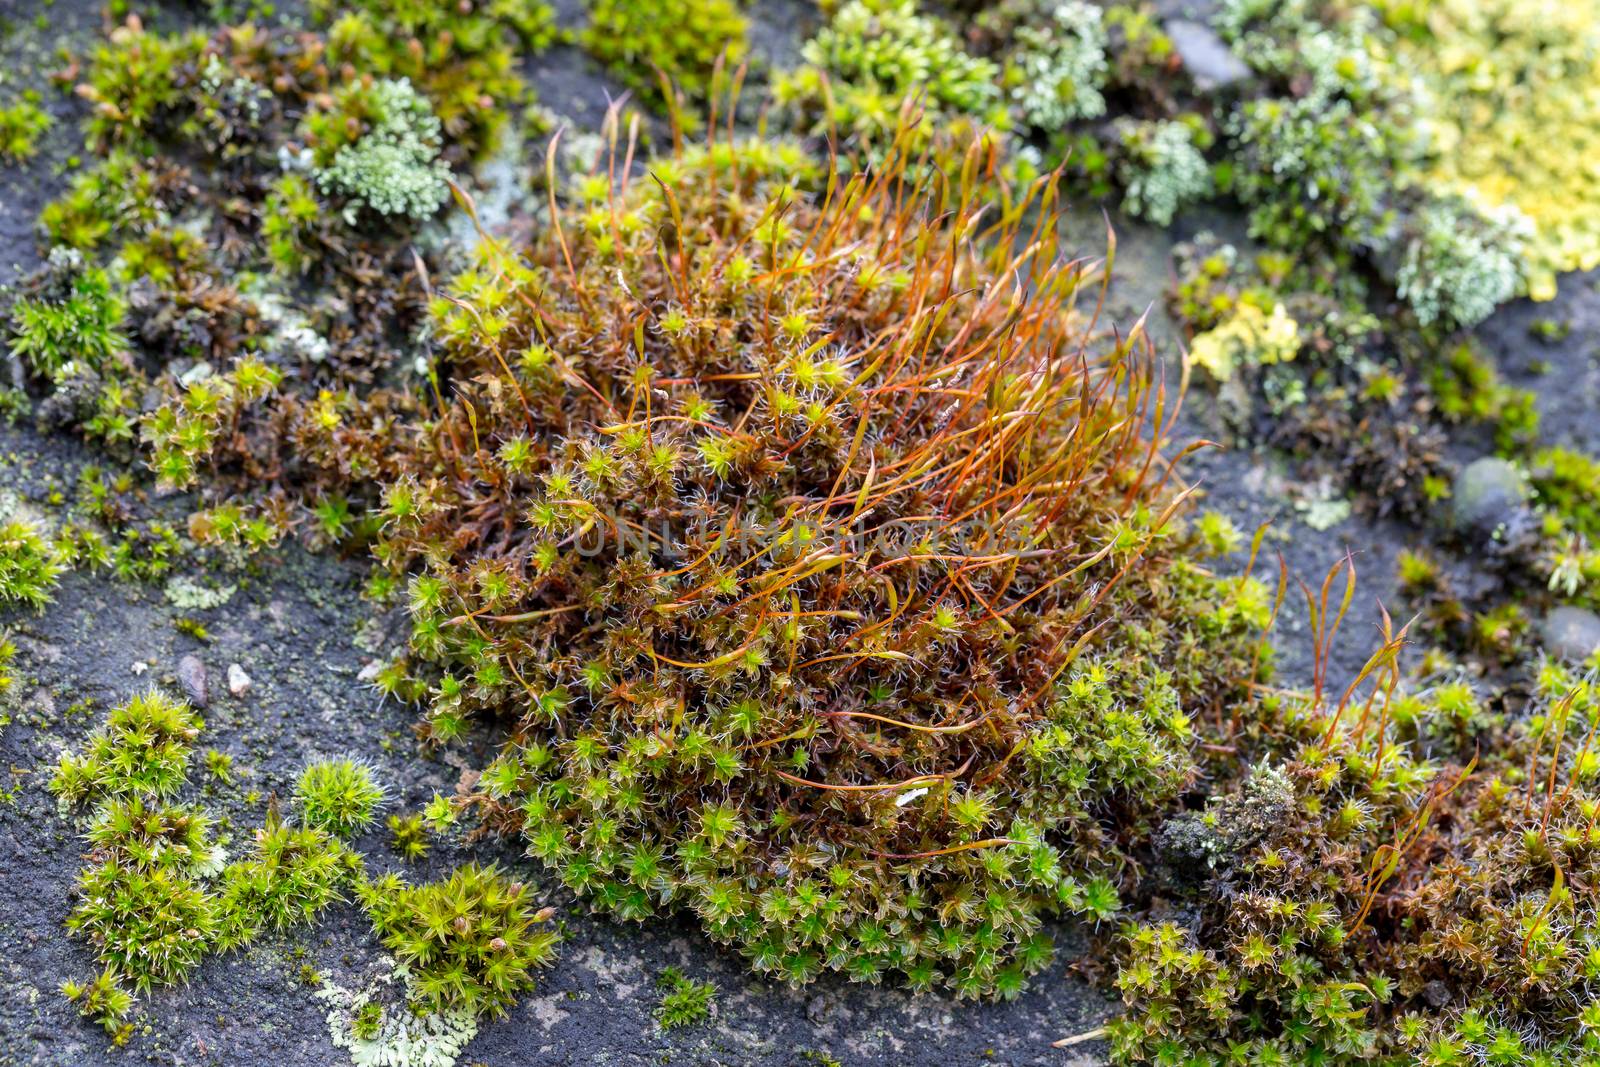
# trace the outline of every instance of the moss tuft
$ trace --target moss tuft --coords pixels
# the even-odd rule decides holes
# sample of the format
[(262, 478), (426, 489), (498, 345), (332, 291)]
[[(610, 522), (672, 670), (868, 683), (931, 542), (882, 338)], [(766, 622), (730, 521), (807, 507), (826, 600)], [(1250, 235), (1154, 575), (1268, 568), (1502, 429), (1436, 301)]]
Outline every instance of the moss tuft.
[(315, 762), (304, 769), (297, 784), (295, 795), (302, 824), (308, 829), (324, 831), (338, 838), (346, 839), (374, 824), (377, 811), (387, 797), (375, 780), (372, 771), (367, 765), (348, 759)]
[[(1046, 239), (1002, 274), (1021, 237), (1014, 220), (982, 229), (979, 203), (938, 178), (859, 177), (813, 199), (795, 190), (810, 175), (805, 157), (788, 144), (737, 140), (651, 161), (655, 182), (578, 179), (573, 206), (522, 255), (492, 242), (435, 309), (443, 363), (458, 398), (430, 440), (439, 450), (387, 489), (380, 557), (409, 575), (414, 675), (430, 683), (427, 732), (450, 742), (477, 716), (505, 715), (511, 738), (477, 783), (480, 807), (598, 908), (632, 919), (683, 909), (762, 970), (799, 984), (830, 968), (869, 982), (900, 972), (919, 988), (945, 983), (969, 995), (1014, 993), (1050, 953), (1038, 924), (1050, 913), (1112, 914), (1126, 849), (1191, 771), (1189, 707), (1214, 701), (1247, 673), (1264, 608), (1254, 587), (1212, 579), (1183, 558), (1197, 549), (1170, 512), (1174, 491), (1151, 477), (1161, 445), (1132, 429), (1153, 385), (1143, 348), (1102, 340), (1091, 318), (1060, 304), (1084, 281)], [(1125, 818), (1109, 828), (1096, 815), (1109, 791)]]
[(0, 605), (23, 605), (40, 611), (52, 600), (52, 593), (67, 565), (55, 548), (36, 527), (26, 521), (14, 520), (0, 524)]
[(559, 936), (545, 927), (553, 912), (535, 909), (525, 886), (506, 877), (496, 868), (472, 864), (456, 869), (446, 881), (411, 887), (392, 874), (362, 886), (358, 894), (381, 941), (411, 973), (417, 1000), (431, 1011), (463, 1010), (474, 1015), (503, 1015), (535, 982), (535, 970), (553, 961)]
[(589, 0), (589, 21), (579, 36), (583, 46), (648, 101), (662, 102), (662, 77), (693, 102), (704, 101), (711, 94), (713, 70), (720, 59), (730, 73), (742, 62), (748, 49), (746, 19), (734, 0)]

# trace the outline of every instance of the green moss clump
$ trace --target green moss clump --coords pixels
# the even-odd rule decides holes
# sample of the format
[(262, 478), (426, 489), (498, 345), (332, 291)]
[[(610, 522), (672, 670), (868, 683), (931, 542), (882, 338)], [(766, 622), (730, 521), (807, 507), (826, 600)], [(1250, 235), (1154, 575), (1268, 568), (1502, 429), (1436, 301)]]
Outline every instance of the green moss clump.
[(991, 60), (967, 54), (953, 28), (937, 17), (920, 13), (914, 0), (848, 0), (803, 50), (804, 64), (777, 77), (773, 90), (775, 99), (796, 113), (809, 131), (855, 137), (881, 154), (906, 120), (902, 114), (917, 94), (922, 94), (913, 150), (926, 143), (934, 132), (988, 125), (1003, 129), (1010, 124), (998, 88), (1000, 70)]
[(348, 759), (315, 762), (304, 769), (296, 787), (295, 796), (302, 824), (311, 829), (325, 831), (340, 839), (346, 839), (374, 824), (378, 809), (386, 798), (385, 792), (375, 781), (371, 770), (367, 765)]
[(186, 703), (169, 698), (157, 690), (150, 690), (111, 710), (106, 725), (91, 736), (82, 757), (63, 756), (49, 788), (71, 804), (141, 796), (160, 798), (172, 796), (186, 779), (189, 755), (200, 728), (200, 719)]
[(418, 814), (403, 816), (396, 814), (389, 817), (387, 825), (391, 835), (391, 847), (407, 861), (414, 862), (420, 860), (428, 853), (429, 845), (423, 827), (423, 816)]
[(711, 94), (713, 69), (720, 58), (730, 72), (741, 63), (747, 50), (747, 22), (734, 0), (589, 0), (589, 20), (581, 34), (581, 44), (646, 100), (662, 102), (661, 76), (665, 76), (674, 88), (696, 102), (705, 100)]
[[(479, 807), (598, 908), (631, 919), (684, 910), (763, 971), (799, 984), (829, 969), (871, 982), (893, 975), (974, 995), (1014, 993), (1050, 956), (1040, 924), (1047, 914), (1112, 915), (1129, 849), (1190, 774), (1191, 710), (1211, 706), (1248, 675), (1267, 608), (1258, 585), (1217, 580), (1195, 566), (1196, 541), (1169, 512), (1169, 490), (1139, 475), (1160, 451), (1126, 415), (1149, 399), (1150, 366), (1137, 347), (1098, 344), (1087, 319), (1058, 303), (1083, 280), (1050, 243), (1001, 273), (1020, 248), (1014, 220), (983, 230), (977, 205), (935, 176), (856, 178), (815, 199), (796, 192), (810, 164), (791, 144), (740, 140), (651, 161), (655, 182), (577, 181), (580, 201), (521, 255), (493, 242), (436, 307), (436, 331), (457, 397), (416, 470), (388, 487), (380, 559), (411, 574), (413, 677), (430, 683), (427, 735), (440, 743), (459, 737), (474, 716), (505, 716), (511, 738), (477, 783)], [(1095, 354), (1086, 366), (1058, 360), (1088, 343)], [(969, 167), (986, 167), (990, 148), (975, 144)]]
[(1563, 528), (1580, 534), (1592, 543), (1600, 543), (1600, 460), (1569, 449), (1553, 447), (1540, 450), (1533, 458), (1529, 470), (1531, 482), (1539, 502), (1560, 518)]
[(142, 993), (153, 985), (170, 985), (186, 978), (207, 953), (219, 925), (215, 905), (201, 884), (166, 867), (140, 868), (113, 862), (89, 869), (80, 879), (77, 888), (81, 901), (68, 917), (67, 928), (91, 941), (99, 959)]
[(447, 139), (449, 161), (460, 165), (482, 157), (493, 149), (511, 106), (532, 104), (531, 93), (517, 70), (519, 57), (543, 50), (558, 37), (553, 12), (546, 3), (530, 0), (312, 0), (312, 14), (326, 26), (329, 62), (349, 73), (407, 81), (430, 100)]
[(206, 954), (218, 924), (215, 902), (193, 873), (210, 856), (206, 820), (183, 808), (151, 806), (150, 802), (172, 794), (185, 780), (188, 755), (200, 724), (190, 708), (153, 690), (113, 709), (104, 728), (92, 735), (83, 757), (64, 756), (49, 787), (70, 804), (92, 801), (101, 806), (88, 832), (98, 864), (83, 871), (76, 886), (79, 900), (67, 919), (68, 928), (89, 940), (111, 978), (105, 983), (74, 986), (67, 994), (84, 1002), (111, 1030), (126, 1012), (116, 1008), (115, 982), (122, 979), (138, 991), (183, 980)]
[(218, 949), (237, 948), (252, 941), (265, 931), (279, 932), (309, 922), (328, 905), (343, 899), (342, 890), (361, 870), (361, 860), (328, 831), (270, 823), (256, 833), (251, 855), (228, 866), (222, 873), (218, 901), (221, 918), (217, 935)]
[(40, 611), (49, 603), (60, 576), (68, 567), (54, 547), (36, 527), (20, 519), (0, 523), (0, 605), (24, 605)]
[(242, 947), (268, 930), (280, 931), (309, 920), (334, 900), (361, 871), (361, 859), (325, 830), (287, 827), (274, 820), (256, 834), (250, 854), (217, 872), (221, 856), (210, 840), (211, 818), (192, 806), (164, 802), (185, 783), (189, 755), (201, 724), (189, 706), (152, 691), (113, 708), (104, 727), (92, 734), (81, 756), (64, 755), (49, 787), (70, 805), (95, 804), (86, 832), (92, 865), (80, 872), (76, 903), (67, 920), (68, 929), (90, 941), (105, 971), (91, 982), (65, 984), (62, 991), (79, 1005), (83, 1014), (98, 1019), (120, 1044), (129, 1034), (125, 1021), (131, 1004), (121, 987), (125, 983), (138, 992), (184, 980), (207, 954)]
[(63, 981), (61, 991), (68, 1000), (76, 1004), (81, 1016), (95, 1020), (111, 1035), (113, 1044), (121, 1046), (132, 1036), (133, 1026), (127, 1019), (132, 1010), (132, 996), (122, 987), (119, 975), (114, 968), (108, 967), (87, 982)]
[(100, 152), (115, 146), (128, 146), (138, 150), (149, 146), (151, 131), (170, 120), (182, 99), (181, 68), (203, 49), (204, 35), (197, 32), (173, 35), (147, 33), (136, 15), (112, 31), (108, 41), (98, 44), (90, 58), (88, 78), (78, 93), (93, 106), (86, 127), (91, 145)]
[(381, 941), (411, 973), (417, 998), (430, 1012), (457, 1008), (477, 1015), (503, 1015), (535, 982), (535, 970), (553, 961), (559, 936), (545, 927), (553, 912), (535, 909), (525, 886), (506, 877), (495, 868), (472, 864), (456, 869), (446, 881), (411, 887), (392, 874), (360, 887), (359, 896)]
[(1384, 127), (1361, 120), (1356, 103), (1344, 97), (1313, 95), (1297, 98), (1278, 97), (1253, 100), (1241, 106), (1228, 129), (1235, 152), (1231, 189), (1251, 210), (1251, 235), (1282, 249), (1330, 247), (1348, 259), (1356, 250), (1373, 246), (1382, 230), (1391, 223), (1390, 178), (1395, 153), (1388, 139), (1394, 133)]
[(1130, 1010), (1109, 1028), (1118, 1063), (1209, 1063), (1245, 1054), (1252, 1063), (1578, 1064), (1592, 1061), (1600, 1041), (1586, 1021), (1600, 942), (1586, 918), (1600, 902), (1591, 877), (1600, 843), (1593, 732), (1600, 713), (1593, 679), (1547, 664), (1529, 714), (1513, 721), (1489, 714), (1467, 685), (1451, 682), (1408, 693), (1400, 690), (1393, 643), (1373, 657), (1368, 681), (1326, 701), (1307, 694), (1263, 703), (1259, 730), (1241, 731), (1240, 767), (1255, 766), (1234, 791), (1220, 791), (1204, 809), (1171, 819), (1156, 840), (1172, 906), (1195, 918), (1183, 924), (1158, 919), (1125, 927), (1116, 982)]
[(51, 116), (31, 100), (24, 99), (0, 109), (0, 158), (15, 164), (31, 159), (37, 153), (39, 138), (54, 124)]
[(86, 264), (80, 255), (62, 248), (52, 253), (47, 271), (29, 293), (15, 300), (10, 307), (11, 348), (35, 374), (58, 380), (75, 365), (97, 374), (125, 351), (128, 342), (122, 331), (125, 302), (113, 289), (106, 271)]
[(692, 979), (674, 967), (667, 967), (659, 974), (656, 985), (662, 993), (654, 1014), (661, 1027), (668, 1030), (693, 1025), (705, 1019), (712, 1013), (715, 1002), (716, 988), (711, 982)]
[(155, 805), (142, 796), (135, 795), (125, 799), (107, 801), (94, 816), (87, 835), (98, 858), (141, 869), (170, 868), (185, 872), (203, 869), (212, 863), (213, 850), (209, 840), (211, 821), (206, 814), (185, 805)]
[(1470, 340), (1454, 346), (1436, 356), (1426, 369), (1426, 380), (1441, 415), (1450, 422), (1475, 422), (1485, 424), (1493, 429), (1497, 446), (1505, 453), (1520, 453), (1537, 437), (1538, 415), (1533, 391), (1512, 389), (1503, 383), (1490, 357)]

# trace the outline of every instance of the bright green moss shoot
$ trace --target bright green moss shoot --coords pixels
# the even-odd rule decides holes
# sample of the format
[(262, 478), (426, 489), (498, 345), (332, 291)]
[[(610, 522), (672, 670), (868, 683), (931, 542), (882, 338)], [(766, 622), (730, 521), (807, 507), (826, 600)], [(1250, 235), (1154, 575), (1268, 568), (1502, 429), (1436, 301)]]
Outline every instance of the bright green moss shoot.
[(738, 66), (747, 51), (747, 23), (737, 4), (725, 0), (589, 0), (590, 22), (581, 33), (583, 46), (648, 100), (660, 101), (662, 89), (658, 71), (670, 81), (675, 89), (697, 101), (708, 97), (714, 67), (720, 56), (729, 72)]
[(32, 524), (18, 520), (0, 524), (0, 607), (20, 604), (40, 611), (52, 598), (52, 593), (66, 565), (55, 549)]
[(372, 825), (386, 796), (367, 765), (348, 759), (312, 763), (302, 773), (296, 787), (295, 798), (299, 808), (301, 821), (307, 828), (325, 831), (345, 840)]
[(712, 982), (692, 979), (674, 967), (667, 967), (658, 977), (657, 984), (661, 997), (654, 1014), (661, 1026), (670, 1030), (695, 1024), (707, 1018), (713, 1011), (716, 989)]
[(553, 961), (559, 936), (545, 926), (553, 913), (535, 908), (527, 888), (494, 868), (471, 864), (454, 871), (446, 881), (411, 887), (392, 874), (361, 887), (358, 894), (382, 942), (414, 975), (418, 997), (428, 1010), (461, 1009), (476, 1014), (503, 1015), (521, 994), (534, 986), (536, 969)]
[(190, 707), (153, 689), (113, 709), (104, 728), (92, 735), (82, 756), (63, 756), (49, 788), (72, 804), (138, 796), (159, 798), (171, 796), (186, 779), (190, 749), (200, 729), (200, 719)]
[(13, 163), (19, 163), (30, 159), (38, 152), (38, 140), (52, 125), (51, 116), (31, 101), (22, 100), (0, 110), (0, 158)]

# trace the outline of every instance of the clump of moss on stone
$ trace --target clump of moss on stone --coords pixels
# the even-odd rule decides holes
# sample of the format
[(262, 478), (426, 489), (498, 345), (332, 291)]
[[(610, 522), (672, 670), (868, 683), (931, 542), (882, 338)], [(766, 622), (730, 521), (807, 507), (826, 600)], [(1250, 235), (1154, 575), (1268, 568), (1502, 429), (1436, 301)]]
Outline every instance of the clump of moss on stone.
[(358, 893), (381, 941), (409, 971), (418, 1001), (431, 1011), (461, 1010), (476, 1015), (503, 1015), (535, 982), (535, 971), (553, 961), (559, 936), (546, 926), (554, 912), (535, 908), (526, 886), (507, 877), (496, 868), (471, 864), (456, 869), (446, 881), (411, 887), (392, 874), (363, 885)]
[(107, 271), (87, 265), (79, 252), (63, 248), (53, 251), (45, 274), (13, 301), (9, 309), (11, 349), (36, 375), (58, 381), (70, 374), (74, 365), (98, 374), (126, 350), (127, 340), (122, 331), (125, 302), (113, 289)]
[(841, 5), (823, 29), (802, 47), (803, 65), (780, 75), (774, 83), (774, 98), (793, 112), (808, 131), (856, 139), (865, 149), (882, 152), (907, 119), (902, 113), (920, 96), (915, 126), (919, 148), (935, 130), (948, 130), (952, 124), (971, 126), (989, 122), (1001, 127), (1008, 125), (998, 83), (1000, 70), (990, 59), (969, 55), (952, 27), (935, 15), (923, 13), (912, 0), (853, 0)]
[[(631, 919), (684, 909), (764, 971), (800, 983), (829, 968), (872, 982), (899, 971), (917, 988), (947, 984), (968, 995), (1014, 993), (1050, 956), (1041, 919), (1057, 912), (1112, 915), (1127, 849), (1190, 773), (1191, 710), (1219, 700), (1250, 673), (1265, 604), (1258, 586), (1217, 580), (1197, 567), (1156, 442), (1127, 413), (1159, 402), (1142, 343), (1115, 343), (1069, 304), (1086, 275), (1059, 260), (1048, 228), (1023, 258), (1019, 214), (985, 229), (978, 199), (934, 174), (914, 181), (894, 169), (806, 196), (812, 164), (789, 143), (719, 139), (649, 163), (654, 179), (579, 177), (575, 199), (526, 251), (489, 241), (436, 309), (436, 331), (456, 397), (410, 475), (387, 487), (381, 560), (410, 570), (413, 666), (393, 687), (428, 683), (427, 736), (448, 743), (476, 717), (505, 715), (511, 739), (478, 781), (476, 805), (597, 907)], [(1108, 790), (1119, 798), (1115, 826), (1097, 817)], [(967, 166), (984, 171), (991, 148), (973, 144)]]
[(81, 1016), (96, 1021), (107, 1031), (115, 1045), (122, 1046), (132, 1036), (133, 1024), (127, 1020), (133, 1008), (133, 998), (121, 985), (120, 977), (114, 968), (108, 967), (87, 982), (68, 980), (62, 983), (60, 992), (76, 1005)]
[(169, 698), (157, 690), (151, 690), (113, 708), (104, 727), (91, 736), (82, 756), (63, 756), (50, 783), (51, 790), (73, 806), (132, 797), (166, 798), (172, 796), (186, 779), (188, 757), (201, 725), (198, 715), (186, 703)]
[(343, 889), (363, 871), (360, 859), (328, 831), (271, 821), (255, 834), (250, 855), (229, 865), (221, 874), (218, 898), (220, 917), (216, 940), (218, 949), (234, 949), (249, 943), (268, 931), (279, 932), (311, 922), (326, 906), (343, 899)]
[(1166, 871), (1163, 911), (1123, 930), (1116, 981), (1129, 1012), (1109, 1027), (1116, 1063), (1216, 1062), (1244, 1053), (1257, 1063), (1474, 1063), (1529, 1065), (1583, 1063), (1595, 1053), (1589, 976), (1598, 946), (1584, 919), (1598, 904), (1590, 874), (1597, 846), (1594, 732), (1600, 713), (1592, 678), (1550, 662), (1542, 668), (1529, 705), (1517, 716), (1490, 715), (1472, 687), (1461, 679), (1417, 685), (1403, 678), (1398, 655), (1407, 635), (1386, 630), (1384, 643), (1350, 684), (1272, 695), (1222, 737), (1220, 775), (1235, 780), (1202, 810), (1175, 816), (1157, 837), (1157, 871)]
[(587, 4), (589, 19), (579, 37), (583, 46), (648, 101), (663, 102), (663, 80), (696, 104), (711, 95), (713, 71), (720, 60), (730, 72), (739, 66), (747, 51), (747, 22), (737, 3), (728, 0), (592, 0)]
[(349, 759), (315, 762), (304, 769), (296, 787), (295, 796), (301, 823), (307, 828), (325, 831), (341, 839), (347, 839), (373, 824), (379, 808), (387, 796), (375, 780), (371, 768), (365, 764)]
[(447, 139), (446, 158), (453, 164), (466, 164), (493, 151), (511, 109), (532, 105), (534, 96), (518, 70), (520, 58), (543, 50), (559, 37), (551, 7), (538, 0), (312, 0), (311, 12), (326, 28), (329, 62), (348, 74), (406, 80), (430, 100)]
[(423, 816), (419, 814), (404, 816), (396, 814), (389, 817), (387, 824), (390, 833), (391, 847), (408, 862), (414, 862), (421, 859), (428, 853), (429, 845), (423, 827)]
[(53, 123), (51, 116), (31, 100), (23, 99), (0, 109), (0, 158), (14, 164), (27, 161), (37, 154), (39, 140)]
[(711, 982), (692, 979), (674, 967), (667, 967), (658, 975), (656, 984), (661, 994), (654, 1015), (661, 1027), (668, 1030), (693, 1025), (705, 1019), (714, 1011), (716, 988)]
[[(190, 531), (197, 541), (259, 551), (301, 527), (315, 543), (366, 536), (358, 486), (381, 471), (390, 418), (345, 422), (358, 407), (402, 414), (414, 403), (408, 391), (388, 388), (423, 307), (422, 275), (438, 266), (412, 252), (409, 238), (446, 198), (446, 157), (465, 160), (468, 128), (449, 120), (423, 88), (432, 67), (377, 78), (370, 69), (330, 60), (325, 40), (315, 33), (241, 25), (205, 33), (161, 34), (134, 20), (119, 27), (89, 60), (80, 93), (94, 103), (89, 142), (106, 157), (80, 174), (41, 219), (58, 247), (47, 269), (24, 282), (5, 310), (6, 323), (41, 423), (82, 431), (119, 459), (145, 458), (165, 485), (190, 486), (205, 472), (204, 506)], [(136, 539), (113, 563), (119, 572), (141, 570), (141, 557), (164, 552), (163, 537), (134, 493), (135, 504), (121, 513), (100, 515), (112, 534)], [(223, 160), (222, 166), (184, 167), (194, 159)]]
[(122, 986), (138, 992), (183, 981), (208, 954), (242, 947), (268, 931), (282, 931), (311, 920), (363, 873), (360, 858), (324, 829), (285, 826), (274, 817), (256, 833), (248, 855), (220, 869), (221, 855), (209, 836), (213, 820), (199, 808), (170, 800), (186, 781), (189, 758), (202, 724), (190, 707), (153, 690), (112, 708), (104, 726), (91, 735), (82, 754), (63, 756), (49, 787), (71, 808), (93, 806), (86, 828), (90, 865), (80, 873), (66, 927), (89, 942), (104, 970), (96, 979), (62, 987), (85, 1015), (99, 1020), (119, 1043), (128, 1037), (126, 1018), (132, 1006)]
[[(100, 807), (88, 834), (99, 862), (81, 873), (76, 889), (78, 902), (67, 919), (68, 928), (89, 940), (113, 983), (125, 980), (136, 992), (182, 980), (203, 959), (217, 928), (217, 913), (213, 899), (195, 876), (197, 866), (209, 855), (205, 821), (185, 809), (152, 805), (174, 793), (186, 778), (188, 757), (200, 723), (190, 708), (153, 690), (113, 709), (104, 728), (92, 735), (83, 757), (64, 756), (49, 787), (71, 805), (94, 803)], [(92, 985), (66, 991), (100, 1004), (112, 997), (112, 991)]]
[(52, 593), (67, 566), (56, 549), (40, 530), (31, 523), (21, 520), (12, 520), (0, 524), (0, 606), (22, 605), (40, 611), (52, 600)]

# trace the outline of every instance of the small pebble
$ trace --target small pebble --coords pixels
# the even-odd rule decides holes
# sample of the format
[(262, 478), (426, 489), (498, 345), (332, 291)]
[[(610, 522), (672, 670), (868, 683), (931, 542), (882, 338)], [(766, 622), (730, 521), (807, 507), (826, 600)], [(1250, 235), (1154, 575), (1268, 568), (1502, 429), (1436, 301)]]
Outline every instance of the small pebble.
[(1468, 536), (1493, 537), (1504, 534), (1520, 525), (1525, 518), (1529, 493), (1526, 481), (1515, 465), (1496, 457), (1483, 457), (1466, 466), (1456, 477), (1450, 504), (1451, 524), (1457, 533)]
[(191, 703), (200, 708), (206, 708), (208, 704), (208, 690), (206, 669), (202, 661), (194, 655), (185, 655), (180, 659), (177, 669), (177, 676), (184, 691)]
[(1198, 88), (1203, 92), (1230, 87), (1251, 79), (1251, 70), (1210, 27), (1202, 23), (1183, 19), (1175, 19), (1167, 22), (1164, 28), (1183, 64)]
[(249, 691), (252, 685), (252, 680), (239, 664), (231, 663), (227, 670), (227, 684), (230, 694), (239, 698)]
[(1584, 660), (1600, 649), (1600, 615), (1581, 608), (1563, 605), (1550, 612), (1543, 624), (1544, 647), (1551, 657), (1575, 662)]

